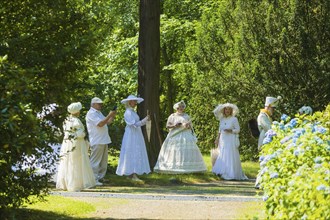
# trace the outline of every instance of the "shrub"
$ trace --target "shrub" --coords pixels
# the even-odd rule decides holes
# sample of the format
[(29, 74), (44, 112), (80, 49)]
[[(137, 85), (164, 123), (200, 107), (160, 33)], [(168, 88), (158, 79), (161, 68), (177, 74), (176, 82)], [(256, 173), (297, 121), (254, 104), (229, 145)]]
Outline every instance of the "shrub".
[(330, 219), (330, 205), (329, 201), (330, 197), (330, 137), (329, 133), (330, 123), (330, 104), (324, 112), (317, 112), (312, 116), (298, 115), (292, 119), (288, 115), (283, 115), (280, 122), (274, 122), (272, 129), (267, 132), (260, 158), (260, 163), (261, 169), (259, 173), (261, 176), (261, 186), (264, 190), (264, 200), (266, 203), (267, 214), (269, 218), (282, 219)]

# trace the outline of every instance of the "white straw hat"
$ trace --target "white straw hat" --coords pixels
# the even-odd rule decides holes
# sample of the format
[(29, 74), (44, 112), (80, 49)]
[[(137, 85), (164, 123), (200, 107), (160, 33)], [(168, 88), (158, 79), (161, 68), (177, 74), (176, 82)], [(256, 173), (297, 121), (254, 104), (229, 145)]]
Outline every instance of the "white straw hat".
[(121, 102), (122, 104), (126, 104), (128, 101), (135, 100), (138, 102), (136, 103), (142, 103), (140, 102), (144, 101), (144, 99), (139, 97), (137, 97), (133, 95), (129, 95), (127, 98), (122, 100)]
[(232, 109), (233, 111), (232, 110), (232, 115), (235, 116), (237, 115), (239, 111), (238, 107), (234, 104), (228, 103), (224, 103), (226, 104), (219, 104), (213, 111), (214, 114), (217, 119), (220, 120), (223, 116), (224, 118), (224, 108), (226, 108), (227, 107)]
[(173, 109), (177, 110), (179, 107), (179, 106), (183, 106), (183, 108), (186, 108), (186, 105), (184, 101), (182, 99), (181, 101), (176, 103), (173, 105)]

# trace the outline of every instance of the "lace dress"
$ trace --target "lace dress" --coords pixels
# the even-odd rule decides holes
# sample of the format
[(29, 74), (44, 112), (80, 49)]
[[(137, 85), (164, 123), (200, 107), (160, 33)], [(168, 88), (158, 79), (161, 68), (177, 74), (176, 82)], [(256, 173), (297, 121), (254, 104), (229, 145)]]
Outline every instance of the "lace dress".
[(73, 116), (69, 116), (65, 121), (63, 126), (64, 134), (64, 138), (61, 149), (60, 154), (61, 157), (57, 175), (56, 188), (65, 190), (70, 191), (78, 191), (95, 186), (96, 182), (94, 176), (90, 163), (88, 155), (88, 149), (89, 145), (85, 138), (85, 131), (84, 127), (82, 123), (78, 118)]
[[(193, 132), (190, 128), (188, 129), (181, 126), (176, 128), (170, 129), (169, 133), (166, 138), (161, 148), (156, 165), (155, 164), (154, 170), (155, 172), (164, 173), (180, 174), (184, 173), (188, 173), (205, 172), (207, 169), (201, 153), (196, 143), (197, 141), (196, 137)], [(180, 123), (184, 124), (190, 122), (190, 117), (186, 114), (172, 113), (168, 119), (167, 123), (167, 127), (170, 127)]]
[[(243, 172), (241, 165), (240, 157), (238, 149), (239, 145), (239, 139), (238, 134), (240, 130), (238, 121), (236, 117), (231, 116), (229, 117), (225, 117), (221, 118), (219, 128), (220, 135), (219, 144), (219, 148), (220, 152), (216, 161), (211, 171), (219, 176), (220, 174), (222, 179), (231, 180), (243, 180), (248, 179)], [(226, 132), (225, 133), (224, 129), (232, 129), (233, 133)]]

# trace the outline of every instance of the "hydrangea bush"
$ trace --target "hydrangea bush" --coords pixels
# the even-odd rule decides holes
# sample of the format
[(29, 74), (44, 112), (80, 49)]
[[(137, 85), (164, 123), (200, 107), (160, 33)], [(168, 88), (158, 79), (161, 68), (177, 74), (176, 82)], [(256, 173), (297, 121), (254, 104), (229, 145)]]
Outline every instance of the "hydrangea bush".
[(298, 115), (291, 119), (288, 115), (283, 115), (280, 122), (274, 122), (271, 130), (267, 132), (260, 158), (260, 170), (259, 175), (261, 176), (260, 185), (264, 192), (263, 198), (266, 203), (267, 214), (270, 219), (330, 219), (330, 125), (330, 104), (324, 112), (317, 112), (313, 115), (309, 116), (305, 115)]

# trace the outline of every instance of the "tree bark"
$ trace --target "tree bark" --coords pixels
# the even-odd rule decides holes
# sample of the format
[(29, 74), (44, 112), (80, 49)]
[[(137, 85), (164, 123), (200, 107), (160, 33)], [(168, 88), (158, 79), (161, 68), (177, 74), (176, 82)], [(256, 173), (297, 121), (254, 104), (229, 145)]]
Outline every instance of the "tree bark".
[(139, 95), (144, 98), (144, 102), (141, 103), (138, 108), (139, 115), (144, 116), (149, 111), (152, 122), (151, 125), (151, 130), (150, 141), (147, 137), (145, 127), (143, 130), (146, 142), (150, 166), (153, 168), (157, 160), (160, 148), (162, 143), (162, 139), (159, 127), (159, 92), (160, 70), (160, 0), (140, 0), (140, 6), (139, 10), (140, 14), (139, 47), (138, 91)]

